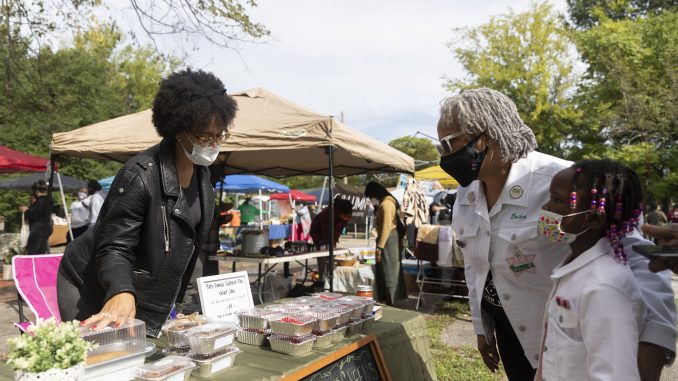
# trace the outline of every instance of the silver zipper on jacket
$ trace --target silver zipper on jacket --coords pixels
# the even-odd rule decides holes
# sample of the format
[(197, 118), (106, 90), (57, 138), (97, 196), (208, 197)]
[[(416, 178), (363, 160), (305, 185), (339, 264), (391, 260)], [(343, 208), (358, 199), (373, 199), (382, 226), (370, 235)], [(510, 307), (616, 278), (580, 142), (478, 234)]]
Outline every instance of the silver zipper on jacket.
[(169, 231), (169, 227), (166, 214), (166, 209), (164, 205), (161, 205), (162, 212), (162, 216), (164, 228), (164, 233), (165, 253), (169, 252), (170, 246)]

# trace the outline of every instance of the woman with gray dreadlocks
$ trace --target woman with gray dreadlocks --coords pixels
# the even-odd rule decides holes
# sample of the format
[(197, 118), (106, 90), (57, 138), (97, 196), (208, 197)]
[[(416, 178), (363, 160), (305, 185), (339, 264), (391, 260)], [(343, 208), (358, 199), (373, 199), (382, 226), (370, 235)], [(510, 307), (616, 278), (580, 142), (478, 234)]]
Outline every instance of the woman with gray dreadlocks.
[[(478, 348), (487, 367), (493, 371), (498, 369), (500, 358), (509, 380), (532, 380), (538, 363), (543, 316), (552, 284), (550, 276), (553, 270), (570, 252), (568, 245), (556, 245), (537, 233), (537, 223), (543, 206), (548, 199), (548, 190), (553, 176), (572, 163), (534, 151), (537, 145), (534, 133), (522, 122), (515, 105), (508, 97), (494, 90), (483, 88), (465, 91), (442, 102), (440, 119), (437, 126), (440, 143), (441, 167), (458, 181), (460, 186), (453, 212), (453, 228), (459, 239), (465, 261), (465, 272), (474, 327), (478, 342)], [(658, 380), (662, 367), (675, 353), (676, 330), (675, 325), (675, 308), (669, 273), (650, 273), (646, 259), (630, 250), (633, 244), (648, 243), (635, 229), (621, 240), (632, 271), (640, 287), (648, 312), (648, 318), (639, 340), (638, 361), (640, 373), (644, 380)]]

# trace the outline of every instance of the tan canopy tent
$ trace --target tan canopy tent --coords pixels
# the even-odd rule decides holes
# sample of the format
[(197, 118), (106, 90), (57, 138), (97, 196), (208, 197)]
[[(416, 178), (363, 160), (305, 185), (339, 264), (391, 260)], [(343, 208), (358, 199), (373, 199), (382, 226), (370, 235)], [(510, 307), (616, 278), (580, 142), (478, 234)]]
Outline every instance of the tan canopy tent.
[[(296, 175), (330, 175), (328, 158), (325, 147), (334, 145), (333, 160), (333, 176), (344, 176), (365, 173), (389, 172), (414, 173), (414, 162), (411, 157), (373, 138), (348, 127), (329, 116), (321, 115), (305, 109), (262, 88), (256, 88), (231, 95), (237, 100), (238, 111), (229, 140), (223, 146), (217, 163), (225, 165), (225, 174), (254, 173), (276, 177)], [(69, 132), (54, 134), (51, 145), (51, 154), (125, 161), (137, 153), (159, 142), (160, 138), (156, 133), (151, 120), (151, 109), (83, 127)]]
[[(221, 153), (216, 164), (223, 164), (225, 174), (252, 173), (276, 177), (299, 175), (345, 176), (366, 173), (400, 172), (414, 174), (414, 161), (412, 157), (360, 132), (351, 129), (330, 117), (307, 110), (260, 87), (231, 95), (237, 100), (238, 114), (231, 129), (232, 135), (221, 148)], [(87, 126), (69, 132), (53, 134), (51, 146), (52, 159), (61, 155), (124, 161), (160, 141), (152, 124), (152, 110), (144, 111)], [(330, 290), (333, 290), (333, 245), (329, 246), (328, 274), (330, 278)], [(330, 219), (333, 223), (333, 195), (330, 187)], [(332, 226), (329, 231), (332, 242), (334, 230)]]

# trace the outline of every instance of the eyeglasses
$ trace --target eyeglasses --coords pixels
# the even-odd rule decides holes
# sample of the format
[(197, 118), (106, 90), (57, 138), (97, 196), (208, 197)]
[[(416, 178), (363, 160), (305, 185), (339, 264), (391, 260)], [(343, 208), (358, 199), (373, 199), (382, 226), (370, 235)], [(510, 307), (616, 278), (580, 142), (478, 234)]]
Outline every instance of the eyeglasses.
[(463, 133), (462, 131), (458, 131), (458, 132), (448, 135), (440, 139), (440, 144), (435, 144), (438, 151), (441, 156), (447, 156), (453, 152), (453, 140), (462, 135)]
[(203, 147), (207, 147), (215, 145), (219, 145), (226, 142), (231, 135), (230, 131), (226, 130), (220, 134), (216, 136), (197, 136), (191, 132), (189, 132), (199, 143)]

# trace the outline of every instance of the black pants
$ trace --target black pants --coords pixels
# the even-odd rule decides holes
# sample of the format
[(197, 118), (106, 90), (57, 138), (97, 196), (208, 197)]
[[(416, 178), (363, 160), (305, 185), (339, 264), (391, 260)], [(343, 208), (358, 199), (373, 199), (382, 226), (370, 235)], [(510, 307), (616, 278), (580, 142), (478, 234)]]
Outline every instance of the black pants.
[(483, 298), (481, 305), (482, 310), (488, 314), (494, 319), (495, 327), (495, 335), (499, 354), (505, 371), (509, 381), (533, 381), (536, 371), (526, 357), (523, 349), (513, 329), (509, 320), (502, 307), (494, 305), (488, 302)]
[(100, 303), (87, 300), (92, 298), (84, 291), (78, 288), (70, 282), (59, 269), (57, 276), (57, 293), (59, 312), (62, 321), (80, 320), (84, 320), (100, 312), (103, 305)]

